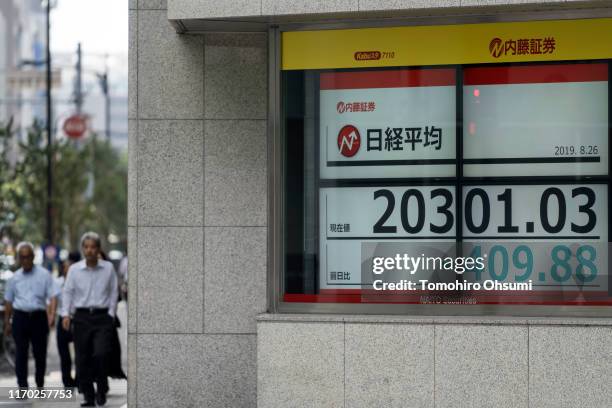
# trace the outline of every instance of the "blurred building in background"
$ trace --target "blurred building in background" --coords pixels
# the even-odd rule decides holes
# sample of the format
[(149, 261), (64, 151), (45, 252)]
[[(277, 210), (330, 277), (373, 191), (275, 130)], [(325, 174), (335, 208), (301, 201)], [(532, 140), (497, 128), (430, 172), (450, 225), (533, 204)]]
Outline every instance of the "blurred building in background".
[[(78, 247), (78, 237), (86, 230), (96, 230), (102, 235), (109, 251), (125, 251), (126, 232), (125, 211), (127, 167), (127, 38), (109, 35), (100, 36), (102, 28), (90, 22), (88, 16), (107, 21), (99, 15), (113, 9), (109, 1), (51, 0), (0, 0), (0, 198), (0, 254), (11, 254), (15, 243), (25, 239), (41, 245), (50, 242), (55, 254)], [(47, 114), (47, 47), (51, 42), (51, 115)], [(120, 15), (115, 12), (113, 30), (115, 34), (121, 33)], [(77, 112), (80, 131), (67, 130), (66, 122), (73, 124)], [(46, 134), (50, 134), (55, 153), (48, 153)], [(127, 9), (122, 8), (125, 19), (125, 37), (127, 37)], [(118, 43), (126, 43), (124, 50)]]
[[(23, 138), (34, 121), (38, 120), (42, 123), (46, 122), (45, 99), (46, 91), (45, 74), (46, 18), (44, 0), (1, 0), (0, 5), (0, 123), (7, 123), (12, 117), (14, 130), (20, 134)], [(82, 112), (89, 116), (90, 131), (102, 136), (106, 135), (106, 95), (104, 94), (100, 76), (106, 73), (110, 112), (110, 138), (113, 145), (122, 149), (127, 149), (127, 55), (87, 53), (87, 44), (82, 44), (83, 49), (81, 67)], [(63, 121), (75, 111), (77, 68), (77, 41), (75, 40), (74, 53), (52, 52), (53, 110), (53, 122), (54, 136), (61, 138), (65, 136), (62, 130)], [(51, 36), (64, 22), (58, 21), (51, 29)], [(61, 6), (60, 1), (54, 1), (51, 6)]]
[[(45, 72), (44, 68), (45, 48), (45, 13), (41, 0), (2, 0), (0, 4), (0, 121), (5, 123), (13, 117), (13, 129), (21, 133), (31, 125), (35, 119), (44, 120), (45, 116)], [(56, 71), (54, 78), (58, 86), (59, 78)]]

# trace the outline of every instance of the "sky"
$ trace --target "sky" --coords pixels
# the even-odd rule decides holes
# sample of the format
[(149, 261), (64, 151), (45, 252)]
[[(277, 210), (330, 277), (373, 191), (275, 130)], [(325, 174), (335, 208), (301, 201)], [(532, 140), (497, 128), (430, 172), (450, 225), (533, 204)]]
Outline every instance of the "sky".
[(66, 68), (75, 64), (77, 44), (81, 42), (82, 52), (82, 66), (91, 72), (102, 72), (107, 65), (113, 78), (114, 86), (118, 86), (123, 89), (127, 89), (128, 20), (128, 0), (52, 0), (51, 23), (51, 49), (56, 66)]
[[(54, 66), (62, 69), (62, 87), (56, 91), (55, 96), (60, 100), (69, 101), (72, 95), (75, 70), (77, 43), (82, 42), (83, 89), (85, 93), (84, 111), (90, 115), (93, 130), (101, 132), (104, 127), (103, 97), (96, 74), (108, 69), (112, 101), (111, 106), (113, 141), (122, 145), (127, 144), (127, 95), (128, 63), (128, 0), (52, 0), (51, 21), (51, 49)], [(57, 104), (58, 115), (67, 115), (74, 110), (70, 102)], [(119, 104), (117, 97), (122, 100)]]
[(52, 32), (51, 37), (51, 45), (53, 52), (73, 52), (76, 48), (77, 42), (81, 41), (84, 51), (91, 53), (119, 53), (127, 55), (128, 49), (128, 0), (56, 0), (56, 6), (51, 13)]

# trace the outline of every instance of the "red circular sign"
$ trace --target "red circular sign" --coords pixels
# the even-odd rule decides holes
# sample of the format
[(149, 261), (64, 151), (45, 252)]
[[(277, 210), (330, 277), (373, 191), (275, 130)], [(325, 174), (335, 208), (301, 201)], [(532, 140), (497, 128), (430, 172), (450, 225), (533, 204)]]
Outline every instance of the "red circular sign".
[(358, 151), (360, 147), (361, 138), (358, 129), (352, 125), (345, 125), (340, 131), (338, 135), (337, 142), (340, 152), (343, 156), (348, 157), (353, 157)]
[(87, 130), (87, 120), (85, 116), (75, 114), (66, 119), (63, 125), (63, 130), (68, 137), (76, 139), (81, 138)]

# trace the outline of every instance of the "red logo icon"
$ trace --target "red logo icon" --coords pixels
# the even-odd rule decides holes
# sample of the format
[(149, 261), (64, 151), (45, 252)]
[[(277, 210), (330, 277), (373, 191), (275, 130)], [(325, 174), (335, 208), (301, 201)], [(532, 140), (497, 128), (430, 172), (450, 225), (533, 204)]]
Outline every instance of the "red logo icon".
[(352, 125), (345, 125), (340, 131), (338, 135), (337, 142), (340, 152), (343, 156), (348, 157), (353, 157), (358, 151), (360, 147), (361, 138), (358, 129)]
[(337, 112), (341, 114), (345, 112), (346, 112), (347, 108), (346, 104), (343, 102), (341, 101), (337, 103)]
[(499, 58), (502, 53), (504, 50), (503, 41), (499, 38), (495, 38), (493, 39), (492, 39), (489, 45), (489, 49), (491, 54), (494, 58)]

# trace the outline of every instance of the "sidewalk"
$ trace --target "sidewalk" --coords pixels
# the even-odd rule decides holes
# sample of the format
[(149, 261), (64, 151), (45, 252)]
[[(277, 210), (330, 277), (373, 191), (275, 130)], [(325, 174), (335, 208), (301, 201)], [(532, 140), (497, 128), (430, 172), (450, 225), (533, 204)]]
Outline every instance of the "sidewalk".
[[(22, 402), (6, 402), (9, 388), (16, 388), (17, 385), (14, 370), (0, 358), (0, 408), (10, 407), (59, 408), (74, 408), (79, 406), (83, 399), (82, 394), (77, 394), (76, 400), (68, 403), (53, 402), (41, 400), (40, 401), (30, 400)], [(58, 387), (63, 389), (61, 378), (60, 364), (55, 339), (55, 331), (49, 337), (47, 367), (48, 372), (45, 378), (45, 386), (54, 388)], [(109, 379), (109, 386), (110, 390), (107, 396), (107, 402), (104, 407), (113, 408), (118, 408), (127, 407), (127, 380), (113, 380)], [(118, 306), (117, 314), (122, 323), (122, 327), (118, 330), (122, 351), (122, 363), (124, 371), (127, 371), (127, 317), (126, 302), (120, 302)], [(33, 377), (34, 369), (33, 357), (29, 358), (29, 371), (30, 375), (28, 381), (31, 386), (36, 383)]]

